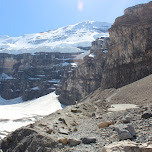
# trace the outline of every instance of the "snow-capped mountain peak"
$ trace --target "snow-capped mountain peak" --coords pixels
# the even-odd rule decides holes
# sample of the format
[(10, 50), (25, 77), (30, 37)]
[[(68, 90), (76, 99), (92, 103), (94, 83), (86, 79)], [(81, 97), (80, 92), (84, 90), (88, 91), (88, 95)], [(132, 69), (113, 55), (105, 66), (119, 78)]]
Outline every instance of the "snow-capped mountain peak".
[(57, 30), (50, 30), (50, 31), (33, 34), (26, 34), (22, 36), (18, 37), (0, 36), (0, 51), (2, 52), (14, 54), (26, 53), (43, 52), (80, 52), (80, 49), (76, 48), (80, 46), (82, 47), (86, 47), (91, 46), (91, 42), (95, 40), (97, 38), (103, 36), (107, 37), (108, 35), (108, 29), (110, 28), (111, 24), (103, 22), (89, 21), (85, 21), (87, 22), (83, 22), (56, 29)]

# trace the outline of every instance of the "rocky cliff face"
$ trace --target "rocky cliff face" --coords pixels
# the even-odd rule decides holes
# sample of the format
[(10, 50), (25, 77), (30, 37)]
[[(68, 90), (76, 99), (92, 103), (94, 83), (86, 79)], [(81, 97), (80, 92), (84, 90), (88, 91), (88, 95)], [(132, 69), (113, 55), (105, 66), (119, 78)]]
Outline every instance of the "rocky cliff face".
[(56, 52), (52, 53), (35, 53), (34, 55), (30, 54), (24, 54), (16, 55), (0, 53), (0, 94), (3, 98), (8, 99), (16, 98), (17, 97), (22, 96), (23, 100), (30, 100), (47, 94), (55, 90), (63, 75), (63, 72), (65, 68), (65, 66), (74, 62), (75, 55), (77, 55), (77, 53), (60, 53)]
[[(149, 3), (138, 5), (125, 10), (125, 14), (122, 16), (117, 18), (113, 26), (109, 29), (110, 39), (105, 37), (104, 41), (101, 37), (92, 43), (91, 52), (97, 56), (92, 58), (92, 54), (85, 58), (84, 63), (74, 71), (72, 73), (69, 77), (65, 77), (63, 85), (61, 90), (61, 94), (59, 98), (62, 103), (67, 104), (74, 104), (75, 100), (80, 100), (84, 98), (90, 93), (96, 89), (101, 86), (102, 89), (111, 88), (118, 88), (133, 82), (142, 78), (152, 73), (152, 20), (151, 16), (152, 12), (152, 2)], [(109, 52), (106, 54), (102, 54), (101, 52)]]
[[(103, 51), (107, 51), (108, 44), (109, 40), (109, 38), (106, 38), (102, 37), (93, 42), (92, 43), (92, 47), (90, 51), (90, 55), (84, 58), (84, 62), (79, 66), (75, 69), (71, 70), (72, 71), (66, 70), (64, 73), (64, 77), (61, 83), (61, 87), (60, 88), (57, 92), (60, 94), (59, 98), (60, 102), (67, 105), (72, 104), (74, 104), (84, 98), (89, 94), (94, 91), (101, 86), (102, 74), (103, 69), (105, 62), (106, 57), (106, 53)], [(103, 45), (104, 43), (104, 48), (102, 47)]]
[(152, 73), (152, 20), (151, 16), (152, 12), (152, 2), (149, 2), (151, 3), (139, 5), (126, 9), (124, 15), (116, 19), (115, 23), (109, 31), (110, 33), (110, 45), (107, 59), (106, 64), (103, 75), (102, 84), (101, 86), (104, 88), (112, 88), (110, 87), (118, 88), (127, 84), (131, 83), (148, 75)]

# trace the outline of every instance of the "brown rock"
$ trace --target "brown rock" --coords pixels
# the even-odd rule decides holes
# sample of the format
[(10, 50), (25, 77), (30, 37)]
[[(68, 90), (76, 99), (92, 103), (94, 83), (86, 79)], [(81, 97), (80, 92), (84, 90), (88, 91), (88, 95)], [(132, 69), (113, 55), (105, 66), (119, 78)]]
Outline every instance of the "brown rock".
[(152, 152), (152, 143), (144, 143), (144, 144), (132, 142), (133, 141), (122, 141), (120, 142), (115, 142), (111, 144), (104, 147), (103, 147), (102, 151), (105, 152), (121, 151), (122, 152)]
[(76, 113), (81, 113), (82, 111), (78, 109), (71, 109), (71, 112)]
[(72, 139), (68, 139), (68, 144), (71, 146), (76, 146), (80, 144), (81, 142), (81, 140)]
[(51, 129), (50, 129), (45, 132), (49, 134), (50, 134), (54, 131)]
[(66, 138), (60, 138), (58, 141), (63, 144), (67, 144), (68, 143), (68, 139)]
[(112, 121), (106, 121), (108, 122), (103, 122), (98, 124), (98, 128), (104, 128), (110, 126), (108, 125), (113, 125), (115, 123)]

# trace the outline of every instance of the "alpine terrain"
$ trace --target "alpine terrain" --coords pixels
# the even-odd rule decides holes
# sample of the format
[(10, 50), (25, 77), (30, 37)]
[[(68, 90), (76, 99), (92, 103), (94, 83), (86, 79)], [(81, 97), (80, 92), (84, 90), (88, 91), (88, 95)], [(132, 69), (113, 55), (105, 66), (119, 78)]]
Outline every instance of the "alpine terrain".
[[(123, 16), (118, 17), (112, 26), (106, 23), (92, 22), (86, 22), (58, 29), (59, 30), (15, 38), (2, 37), (1, 40), (2, 47), (1, 51), (3, 52), (0, 57), (1, 80), (1, 88), (0, 92), (3, 102), (16, 102), (11, 98), (18, 98), (14, 100), (31, 100), (14, 106), (11, 104), (11, 110), (13, 107), (17, 113), (21, 112), (20, 108), (26, 108), (22, 114), (25, 119), (19, 118), (17, 114), (14, 122), (32, 119), (31, 114), (38, 115), (42, 115), (40, 106), (46, 107), (48, 104), (46, 115), (50, 109), (51, 114), (47, 115), (35, 122), (20, 128), (10, 133), (0, 141), (0, 150), (3, 152), (152, 152), (152, 14), (152, 0), (151, 2), (134, 6), (126, 9)], [(3, 123), (11, 118), (5, 116), (4, 118), (0, 118)], [(4, 105), (4, 111), (10, 108), (8, 105)], [(52, 110), (52, 104), (54, 104), (56, 112)], [(16, 54), (6, 54), (13, 51)], [(26, 52), (26, 54), (19, 54), (19, 52)], [(40, 94), (46, 96), (38, 98)], [(35, 54), (29, 54), (28, 50), (34, 53)], [(43, 52), (38, 52), (41, 48)], [(108, 36), (107, 28), (109, 32), (109, 38)], [(54, 31), (54, 37), (51, 35)], [(31, 109), (29, 112), (28, 107)], [(31, 99), (39, 98), (34, 100)]]

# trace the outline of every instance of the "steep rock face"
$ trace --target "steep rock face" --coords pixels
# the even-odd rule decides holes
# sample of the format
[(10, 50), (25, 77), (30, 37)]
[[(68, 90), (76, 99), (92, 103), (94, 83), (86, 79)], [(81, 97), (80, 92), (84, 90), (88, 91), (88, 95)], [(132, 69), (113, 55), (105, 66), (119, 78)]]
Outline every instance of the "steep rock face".
[[(84, 58), (84, 62), (79, 66), (71, 71), (68, 70), (64, 72), (64, 77), (61, 83), (61, 85), (60, 89), (56, 92), (60, 94), (59, 98), (60, 102), (67, 105), (74, 104), (84, 98), (89, 94), (94, 91), (101, 86), (102, 74), (103, 68), (105, 63), (106, 55), (104, 52), (105, 49), (108, 49), (106, 48), (102, 48), (103, 43), (107, 44), (104, 46), (108, 45), (108, 38), (101, 38), (99, 39), (98, 39), (92, 43), (92, 47), (90, 51), (91, 54)], [(106, 41), (106, 42), (103, 41), (107, 40)]]
[(22, 96), (23, 100), (30, 100), (47, 94), (53, 91), (55, 91), (56, 87), (58, 84), (63, 75), (63, 72), (65, 68), (65, 65), (67, 65), (74, 62), (74, 59), (77, 54), (78, 53), (63, 53), (55, 52), (53, 53), (35, 53), (34, 55), (30, 54), (21, 54), (17, 55), (2, 53), (0, 55), (0, 95), (7, 100), (21, 96)]
[(124, 16), (117, 18), (114, 24), (110, 30), (109, 29), (110, 37), (110, 45), (107, 59), (105, 68), (104, 69), (102, 83), (102, 88), (109, 88), (113, 87), (118, 88), (127, 84), (131, 83), (148, 75), (152, 73), (152, 20), (151, 16), (152, 12), (152, 2), (149, 3), (140, 5), (139, 5), (126, 9), (125, 12)]

